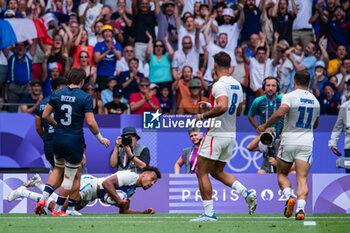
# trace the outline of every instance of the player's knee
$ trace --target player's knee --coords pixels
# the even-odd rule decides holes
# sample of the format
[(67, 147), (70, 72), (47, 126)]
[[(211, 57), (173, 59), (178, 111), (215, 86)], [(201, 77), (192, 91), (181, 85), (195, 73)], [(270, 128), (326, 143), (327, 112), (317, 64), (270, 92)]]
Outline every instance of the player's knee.
[(62, 184), (62, 187), (67, 190), (71, 190), (71, 189), (73, 185), (74, 180), (77, 173), (77, 171), (80, 166), (80, 164), (71, 164), (66, 162), (65, 164), (64, 177)]

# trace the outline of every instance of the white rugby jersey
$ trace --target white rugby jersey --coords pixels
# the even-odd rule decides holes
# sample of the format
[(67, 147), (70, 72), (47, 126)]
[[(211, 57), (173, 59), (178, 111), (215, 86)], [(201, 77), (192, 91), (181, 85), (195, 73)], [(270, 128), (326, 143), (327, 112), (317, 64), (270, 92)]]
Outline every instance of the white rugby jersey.
[(290, 109), (287, 113), (284, 118), (284, 124), (283, 133), (281, 141), (281, 145), (298, 145), (313, 146), (313, 127), (316, 120), (320, 114), (320, 105), (318, 101), (314, 95), (306, 90), (298, 89), (284, 95), (282, 99), (281, 105), (284, 104), (288, 105)]
[(218, 81), (214, 83), (211, 94), (210, 99), (213, 108), (216, 104), (216, 99), (221, 96), (228, 96), (228, 110), (223, 114), (217, 117), (210, 119), (212, 121), (216, 122), (221, 120), (221, 127), (215, 127), (215, 125), (210, 125), (208, 135), (211, 136), (236, 137), (236, 117), (237, 109), (239, 105), (243, 100), (243, 95), (242, 88), (239, 82), (231, 76), (222, 76)]

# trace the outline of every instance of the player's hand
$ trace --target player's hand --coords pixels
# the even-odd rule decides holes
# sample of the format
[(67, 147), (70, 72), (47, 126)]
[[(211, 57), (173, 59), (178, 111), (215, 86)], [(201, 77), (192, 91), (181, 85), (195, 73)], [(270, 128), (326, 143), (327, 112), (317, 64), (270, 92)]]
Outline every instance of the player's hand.
[(154, 209), (153, 208), (149, 208), (145, 210), (144, 213), (145, 214), (155, 214), (156, 213)]
[(102, 138), (100, 142), (101, 144), (105, 145), (106, 148), (108, 148), (110, 144), (110, 141), (106, 138)]
[(264, 132), (265, 132), (266, 128), (265, 129), (264, 125), (260, 125), (257, 129), (256, 131), (258, 135), (259, 135)]
[(332, 152), (336, 155), (338, 156), (342, 156), (343, 155), (339, 152), (337, 147), (336, 146), (332, 146), (334, 147), (331, 147)]
[(128, 203), (128, 200), (120, 200), (116, 205), (118, 206), (116, 207), (122, 208), (126, 207)]

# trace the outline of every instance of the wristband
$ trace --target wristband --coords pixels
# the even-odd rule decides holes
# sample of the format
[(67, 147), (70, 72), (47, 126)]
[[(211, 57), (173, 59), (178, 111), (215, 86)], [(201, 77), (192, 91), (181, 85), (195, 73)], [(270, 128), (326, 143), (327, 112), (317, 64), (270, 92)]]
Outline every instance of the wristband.
[(101, 141), (103, 138), (103, 137), (100, 132), (94, 136), (100, 141), (101, 143)]
[(204, 118), (203, 119), (203, 114), (197, 114), (198, 120), (203, 120)]
[(135, 157), (135, 155), (134, 155), (130, 158), (131, 160), (132, 162)]

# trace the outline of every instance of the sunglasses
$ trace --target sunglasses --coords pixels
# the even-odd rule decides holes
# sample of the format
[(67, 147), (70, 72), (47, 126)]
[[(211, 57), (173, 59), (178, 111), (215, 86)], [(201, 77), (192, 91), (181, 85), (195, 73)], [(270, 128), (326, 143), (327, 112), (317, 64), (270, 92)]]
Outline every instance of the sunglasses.
[(132, 50), (125, 50), (125, 52), (129, 53), (130, 52), (131, 53), (135, 51)]
[(149, 87), (151, 85), (149, 84), (141, 84), (138, 86), (143, 87)]
[(87, 56), (79, 56), (79, 58), (90, 58)]
[(85, 90), (89, 91), (93, 91), (95, 89), (91, 88), (88, 88)]
[(60, 38), (56, 38), (53, 40), (58, 41), (62, 41), (64, 40)]
[(159, 47), (163, 48), (163, 45), (155, 45), (155, 47)]

